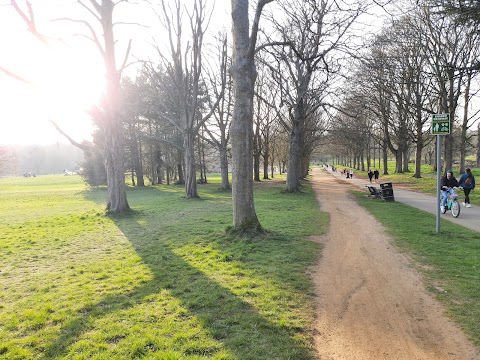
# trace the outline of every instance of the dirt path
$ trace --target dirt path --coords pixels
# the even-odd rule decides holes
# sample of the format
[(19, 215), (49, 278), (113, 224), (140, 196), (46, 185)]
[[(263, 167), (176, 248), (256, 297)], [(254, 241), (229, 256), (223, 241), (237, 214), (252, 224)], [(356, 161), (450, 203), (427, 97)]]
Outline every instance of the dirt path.
[(330, 214), (330, 232), (318, 240), (324, 244), (323, 256), (313, 271), (313, 276), (318, 296), (315, 345), (321, 360), (357, 359), (361, 360), (398, 359), (407, 360), (480, 359), (480, 354), (453, 323), (443, 315), (443, 308), (424, 288), (421, 277), (411, 266), (408, 258), (395, 250), (381, 225), (365, 210), (355, 203), (346, 191), (347, 183), (337, 180), (321, 169), (313, 169), (313, 183), (321, 208)]

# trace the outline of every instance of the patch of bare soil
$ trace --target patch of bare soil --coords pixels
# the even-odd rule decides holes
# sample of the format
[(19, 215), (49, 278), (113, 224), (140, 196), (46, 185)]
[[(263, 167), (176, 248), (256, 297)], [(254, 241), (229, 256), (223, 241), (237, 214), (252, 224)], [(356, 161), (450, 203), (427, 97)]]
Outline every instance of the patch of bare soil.
[(317, 295), (317, 310), (315, 346), (321, 360), (357, 359), (366, 360), (372, 359), (432, 360), (455, 359), (467, 360), (480, 359), (480, 353), (452, 321), (446, 318), (442, 307), (424, 287), (421, 276), (411, 265), (411, 259), (396, 251), (384, 229), (366, 210), (359, 206), (347, 191), (351, 185), (337, 179), (322, 169), (314, 169), (312, 182), (322, 210), (330, 213), (330, 231), (318, 239), (324, 246), (321, 259), (312, 271)]

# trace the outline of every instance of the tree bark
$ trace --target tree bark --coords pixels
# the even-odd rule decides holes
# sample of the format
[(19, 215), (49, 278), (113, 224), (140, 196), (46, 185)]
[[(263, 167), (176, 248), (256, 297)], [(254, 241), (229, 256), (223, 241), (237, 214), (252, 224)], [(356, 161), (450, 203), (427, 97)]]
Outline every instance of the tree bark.
[(128, 211), (129, 207), (127, 200), (126, 192), (124, 162), (124, 140), (121, 119), (118, 113), (120, 82), (120, 75), (116, 68), (115, 57), (115, 42), (113, 32), (113, 11), (115, 4), (110, 0), (104, 0), (98, 8), (99, 13), (104, 35), (104, 60), (106, 72), (106, 90), (105, 103), (103, 108), (102, 123), (105, 134), (105, 161), (107, 173), (107, 211), (116, 213)]
[[(253, 105), (254, 87), (256, 76), (256, 69), (254, 61), (254, 51), (256, 39), (256, 27), (252, 33), (252, 40), (249, 35), (248, 0), (232, 0), (233, 54), (232, 72), (234, 83), (234, 93), (235, 101), (231, 126), (233, 179), (232, 184), (233, 226), (236, 231), (259, 231), (261, 227), (256, 214), (254, 205), (253, 182)], [(258, 26), (258, 18), (265, 1), (261, 1), (258, 5), (257, 13), (253, 24)]]
[(222, 189), (225, 190), (230, 190), (229, 176), (228, 169), (229, 171), (228, 162), (228, 156), (226, 147), (222, 147), (218, 150), (220, 150), (220, 164), (222, 183)]
[(184, 176), (185, 180), (185, 193), (187, 198), (196, 198), (198, 197), (196, 177), (195, 150), (194, 142), (195, 138), (195, 134), (191, 128), (186, 128), (183, 133), (184, 149), (184, 160), (185, 172)]

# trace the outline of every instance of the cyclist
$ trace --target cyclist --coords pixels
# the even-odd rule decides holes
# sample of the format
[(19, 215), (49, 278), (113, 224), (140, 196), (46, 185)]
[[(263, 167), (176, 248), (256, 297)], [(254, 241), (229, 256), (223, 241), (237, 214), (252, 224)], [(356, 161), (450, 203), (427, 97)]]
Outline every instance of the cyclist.
[(445, 208), (447, 201), (448, 194), (452, 194), (453, 193), (453, 189), (452, 188), (456, 186), (460, 186), (457, 180), (454, 176), (451, 170), (447, 170), (446, 175), (446, 176), (442, 178), (441, 187), (442, 194), (443, 196), (441, 206), (441, 212), (443, 213), (445, 212)]

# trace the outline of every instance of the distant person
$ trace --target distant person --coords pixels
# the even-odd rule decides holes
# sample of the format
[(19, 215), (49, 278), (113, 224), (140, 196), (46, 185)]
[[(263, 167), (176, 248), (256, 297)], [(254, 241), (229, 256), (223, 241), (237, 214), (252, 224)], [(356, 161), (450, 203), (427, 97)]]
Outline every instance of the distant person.
[(372, 170), (370, 169), (369, 169), (367, 174), (369, 178), (369, 182), (372, 183), (372, 181), (374, 174)]
[(354, 175), (353, 169), (351, 169), (350, 172), (350, 178), (353, 179), (353, 175)]
[(375, 183), (377, 183), (379, 178), (379, 172), (376, 168), (373, 173), (374, 175), (374, 179)]
[(452, 188), (456, 186), (460, 186), (457, 180), (454, 176), (451, 170), (447, 170), (446, 174), (447, 175), (442, 178), (441, 186), (442, 196), (443, 196), (441, 204), (441, 212), (444, 213), (448, 195), (453, 193), (453, 189)]
[(465, 197), (465, 202), (462, 204), (466, 207), (469, 208), (471, 207), (469, 195), (471, 191), (475, 188), (475, 179), (472, 173), (470, 168), (466, 168), (466, 172), (461, 175), (459, 179), (459, 184), (463, 189)]
[(346, 177), (348, 180), (350, 177), (350, 171), (347, 169), (345, 169)]

